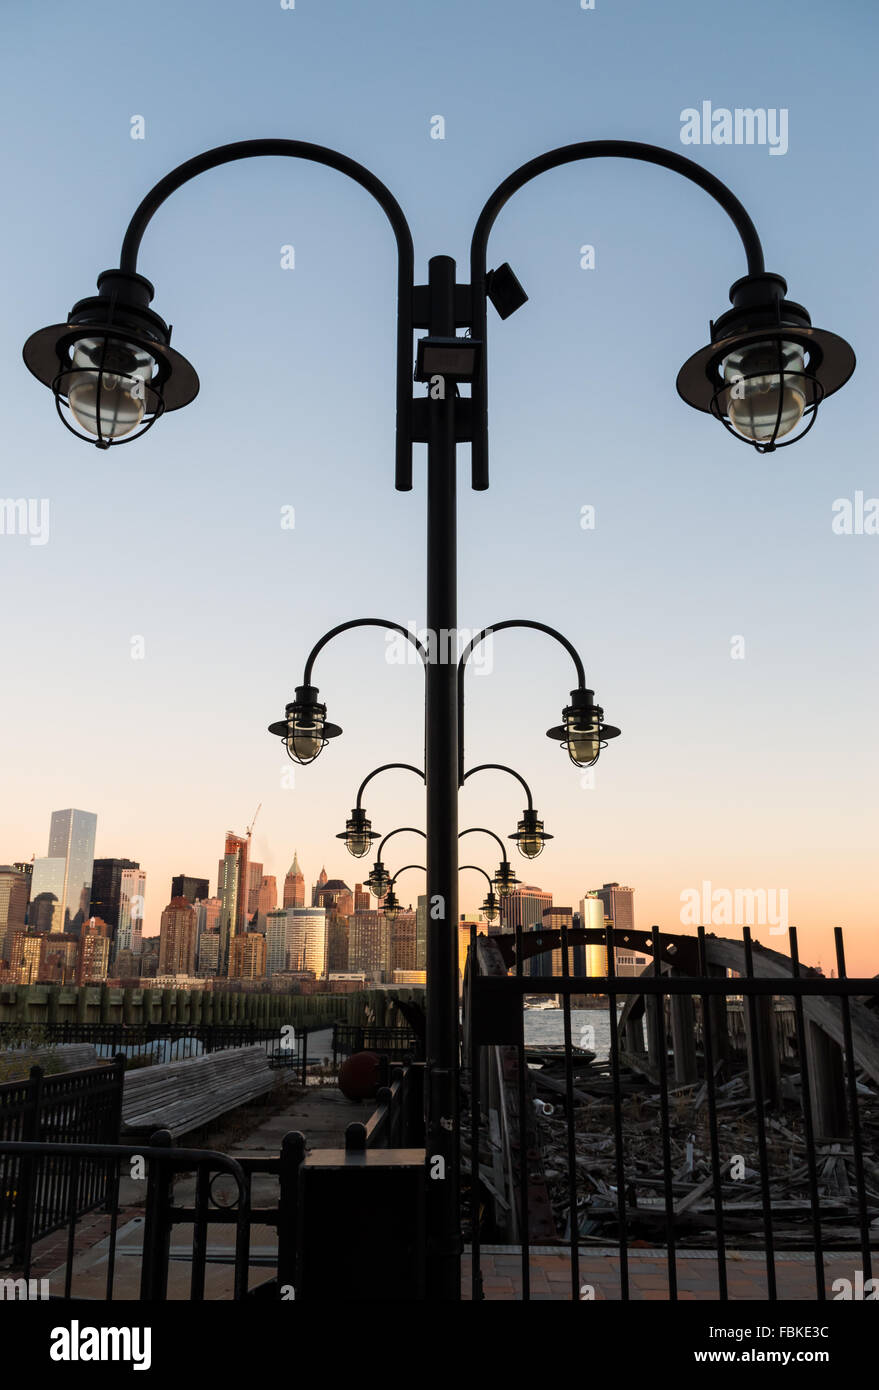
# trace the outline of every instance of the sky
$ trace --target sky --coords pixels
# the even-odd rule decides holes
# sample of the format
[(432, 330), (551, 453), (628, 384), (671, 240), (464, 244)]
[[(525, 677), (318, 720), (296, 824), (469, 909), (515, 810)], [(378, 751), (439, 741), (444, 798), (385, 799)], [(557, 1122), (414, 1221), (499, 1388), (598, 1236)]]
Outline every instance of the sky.
[[(337, 842), (360, 780), (379, 762), (421, 759), (421, 671), (389, 663), (385, 634), (369, 629), (341, 637), (320, 655), (314, 677), (344, 737), (296, 774), (266, 730), (294, 693), (308, 649), (332, 625), (364, 615), (424, 626), (425, 449), (417, 445), (413, 492), (393, 490), (395, 243), (378, 205), (337, 171), (285, 159), (251, 160), (210, 172), (173, 195), (146, 231), (138, 267), (157, 287), (153, 305), (202, 379), (198, 399), (129, 445), (101, 452), (73, 439), (20, 359), (25, 338), (65, 315), (117, 261), (123, 231), (140, 198), (171, 168), (204, 149), (240, 138), (289, 137), (328, 145), (369, 166), (395, 193), (412, 227), (419, 284), (432, 254), (456, 256), (465, 281), (471, 228), (493, 188), (526, 159), (571, 141), (614, 137), (663, 145), (700, 160), (743, 200), (792, 299), (855, 346), (859, 368), (800, 444), (762, 457), (676, 396), (678, 367), (705, 342), (746, 262), (733, 224), (704, 192), (665, 170), (613, 159), (553, 170), (517, 193), (499, 217), (489, 245), (489, 266), (509, 260), (530, 298), (506, 323), (489, 310), (491, 489), (470, 491), (468, 447), (459, 447), (460, 624), (470, 632), (510, 616), (552, 623), (577, 645), (606, 718), (623, 729), (588, 780), (545, 737), (575, 686), (568, 656), (540, 633), (502, 632), (468, 680), (467, 761), (512, 763), (528, 780), (553, 842), (518, 874), (575, 908), (586, 891), (612, 880), (635, 888), (635, 926), (679, 930), (687, 893), (764, 889), (801, 930), (803, 960), (833, 968), (832, 927), (845, 927), (849, 973), (877, 973), (877, 535), (833, 532), (834, 502), (879, 496), (872, 404), (876, 374), (875, 8), (866, 0), (743, 0), (733, 8), (639, 0), (534, 0), (245, 3), (159, 0), (133, 25), (107, 0), (75, 7), (8, 0), (2, 11), (0, 403), (5, 424), (0, 498), (49, 500), (49, 538), (0, 534), (6, 638), (0, 663), (0, 862), (46, 854), (51, 810), (73, 806), (98, 813), (97, 855), (136, 858), (147, 871), (146, 933), (155, 933), (174, 872), (214, 877), (226, 830), (242, 833), (261, 802), (251, 854), (281, 879), (296, 849), (308, 883), (322, 868), (352, 884), (368, 871)], [(767, 145), (682, 145), (682, 113), (702, 105), (787, 111), (787, 151), (773, 155)], [(514, 781), (483, 773), (462, 792), (461, 822), (512, 833), (523, 807)], [(375, 779), (364, 802), (377, 830), (424, 822), (420, 783), (402, 772)], [(462, 875), (461, 911), (477, 908), (485, 880)], [(495, 868), (492, 842), (472, 836), (466, 860)], [(419, 859), (420, 840), (399, 836), (400, 864)]]

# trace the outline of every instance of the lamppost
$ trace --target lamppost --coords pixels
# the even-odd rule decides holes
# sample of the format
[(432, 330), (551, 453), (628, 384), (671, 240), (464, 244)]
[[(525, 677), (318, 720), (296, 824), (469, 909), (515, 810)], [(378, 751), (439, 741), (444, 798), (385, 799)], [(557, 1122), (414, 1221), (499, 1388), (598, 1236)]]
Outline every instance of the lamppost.
[[(730, 289), (732, 307), (711, 326), (710, 343), (691, 357), (678, 374), (677, 391), (693, 408), (716, 415), (727, 428), (763, 453), (792, 442), (812, 426), (820, 403), (844, 384), (855, 367), (854, 353), (843, 339), (813, 327), (806, 309), (787, 300), (783, 277), (766, 272), (760, 240), (746, 210), (725, 185), (693, 161), (675, 152), (637, 142), (604, 140), (574, 143), (542, 155), (518, 168), (493, 192), (478, 217), (471, 244), (470, 284), (457, 283), (455, 261), (442, 255), (430, 259), (427, 285), (415, 285), (412, 237), (401, 208), (384, 184), (361, 165), (325, 147), (289, 140), (249, 140), (219, 147), (186, 162), (162, 179), (139, 205), (124, 236), (119, 269), (101, 273), (97, 296), (77, 301), (66, 321), (33, 334), (24, 347), (25, 364), (53, 393), (59, 414), (73, 432), (105, 449), (129, 442), (164, 414), (188, 404), (198, 392), (198, 378), (186, 359), (170, 347), (171, 329), (150, 307), (154, 287), (136, 271), (140, 242), (153, 215), (174, 191), (208, 170), (249, 157), (284, 156), (320, 163), (344, 173), (371, 193), (388, 217), (398, 248), (396, 488), (412, 488), (412, 446), (427, 444), (427, 629), (435, 637), (457, 630), (456, 445), (470, 442), (472, 488), (488, 488), (487, 300), (504, 320), (528, 298), (508, 264), (487, 270), (487, 242), (498, 214), (513, 193), (539, 174), (574, 161), (608, 156), (650, 163), (677, 173), (704, 189), (732, 219), (744, 246), (748, 271)], [(457, 798), (462, 772), (455, 666), (449, 661), (426, 661), (426, 794), (428, 929), (426, 1146), (428, 1169), (440, 1157), (444, 1180), (428, 1182), (428, 1294), (432, 1299), (460, 1297), (460, 1234), (458, 1217)], [(307, 674), (276, 731), (296, 761), (310, 763), (340, 730), (330, 723)], [(579, 767), (593, 762), (610, 732), (582, 679), (555, 735)], [(412, 332), (426, 330), (417, 347), (415, 378), (426, 387), (423, 397), (412, 397)], [(464, 383), (472, 385), (470, 397), (458, 393)]]

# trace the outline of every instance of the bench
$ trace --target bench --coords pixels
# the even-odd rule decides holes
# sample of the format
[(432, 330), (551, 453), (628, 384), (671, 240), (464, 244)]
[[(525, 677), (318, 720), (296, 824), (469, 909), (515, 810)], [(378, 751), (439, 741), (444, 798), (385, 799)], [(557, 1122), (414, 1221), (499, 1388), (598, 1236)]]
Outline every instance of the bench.
[(176, 1062), (159, 1064), (126, 1072), (124, 1080), (121, 1136), (148, 1135), (160, 1129), (167, 1129), (175, 1139), (272, 1090), (275, 1084), (275, 1075), (265, 1050), (260, 1045), (223, 1050)]

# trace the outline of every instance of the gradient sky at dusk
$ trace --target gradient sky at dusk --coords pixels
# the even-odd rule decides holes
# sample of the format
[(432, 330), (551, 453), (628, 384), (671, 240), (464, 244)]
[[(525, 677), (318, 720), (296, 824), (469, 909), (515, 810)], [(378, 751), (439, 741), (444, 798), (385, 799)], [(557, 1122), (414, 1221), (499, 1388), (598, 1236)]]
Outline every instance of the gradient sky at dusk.
[[(833, 534), (834, 500), (879, 495), (872, 413), (877, 373), (875, 115), (876, 10), (868, 0), (658, 4), (635, 0), (467, 3), (245, 3), (159, 0), (137, 15), (103, 0), (81, 7), (19, 4), (7, 3), (2, 20), (2, 414), (4, 430), (1, 496), (50, 499), (50, 543), (0, 535), (3, 605), (0, 863), (46, 853), (51, 810), (73, 806), (98, 813), (97, 854), (136, 858), (148, 871), (146, 932), (156, 932), (173, 872), (214, 877), (226, 830), (242, 831), (262, 801), (252, 853), (280, 878), (297, 848), (306, 877), (365, 875), (336, 841), (361, 778), (380, 761), (421, 759), (421, 671), (389, 665), (381, 631), (348, 634), (319, 656), (314, 679), (346, 736), (284, 786), (290, 767), (266, 729), (299, 683), (306, 651), (329, 626), (363, 614), (424, 625), (424, 458), (418, 446), (413, 493), (393, 491), (394, 239), (369, 195), (332, 170), (285, 160), (253, 160), (204, 175), (161, 208), (145, 237), (138, 269), (156, 284), (155, 305), (202, 379), (200, 397), (132, 445), (100, 453), (71, 438), (19, 356), (27, 335), (63, 317), (117, 258), (126, 222), (147, 189), (183, 159), (228, 140), (284, 135), (330, 145), (366, 164), (395, 192), (413, 228), (419, 282), (433, 253), (456, 255), (465, 279), (470, 233), (484, 200), (512, 169), (543, 150), (584, 138), (642, 139), (690, 154), (731, 185), (759, 227), (768, 260), (814, 320), (853, 342), (859, 370), (800, 445), (761, 457), (676, 397), (677, 369), (703, 342), (746, 263), (732, 223), (704, 192), (666, 171), (616, 160), (569, 166), (530, 184), (498, 218), (488, 264), (511, 261), (530, 302), (505, 324), (489, 311), (492, 489), (469, 491), (469, 449), (460, 448), (460, 622), (470, 630), (515, 615), (553, 623), (580, 648), (597, 698), (624, 735), (603, 754), (592, 789), (547, 738), (575, 682), (568, 657), (540, 634), (500, 633), (488, 669), (468, 677), (467, 757), (513, 763), (530, 782), (553, 842), (520, 876), (575, 908), (585, 891), (611, 879), (635, 887), (636, 925), (680, 929), (681, 891), (701, 886), (786, 889), (807, 962), (832, 967), (832, 926), (845, 926), (851, 972), (877, 972), (877, 536)], [(682, 109), (712, 106), (788, 108), (790, 149), (681, 145)], [(461, 822), (512, 832), (523, 806), (513, 780), (485, 773), (463, 792)], [(422, 822), (422, 791), (412, 775), (394, 774), (374, 783), (365, 802), (377, 829)], [(494, 868), (492, 843), (471, 837), (466, 859)], [(464, 876), (462, 911), (480, 902), (485, 881)], [(421, 857), (421, 842), (400, 840), (391, 868)], [(581, 245), (595, 246), (596, 269), (580, 269)], [(144, 116), (146, 139), (129, 138), (132, 116)], [(429, 138), (433, 115), (445, 117), (445, 140)], [(295, 507), (295, 530), (280, 528), (281, 507)], [(295, 270), (279, 266), (285, 244), (295, 246)], [(585, 505), (596, 507), (595, 530), (579, 525)]]

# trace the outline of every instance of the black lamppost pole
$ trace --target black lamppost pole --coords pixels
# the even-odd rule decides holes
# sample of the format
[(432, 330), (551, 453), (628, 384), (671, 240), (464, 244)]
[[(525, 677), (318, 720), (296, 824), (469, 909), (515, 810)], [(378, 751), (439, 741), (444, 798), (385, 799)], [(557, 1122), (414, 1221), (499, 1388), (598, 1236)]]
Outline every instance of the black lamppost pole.
[[(820, 402), (842, 386), (854, 370), (854, 353), (841, 337), (813, 327), (804, 307), (786, 300), (784, 278), (765, 271), (761, 244), (748, 213), (725, 185), (693, 161), (675, 152), (637, 142), (600, 140), (571, 144), (532, 159), (499, 184), (478, 217), (471, 244), (471, 284), (457, 284), (454, 260), (443, 256), (431, 258), (427, 285), (415, 286), (412, 236), (401, 208), (384, 184), (360, 164), (326, 147), (293, 140), (247, 140), (211, 150), (179, 166), (159, 182), (137, 208), (123, 240), (120, 267), (100, 275), (97, 296), (76, 302), (66, 322), (33, 333), (24, 347), (25, 364), (53, 392), (60, 417), (76, 435), (105, 448), (132, 441), (163, 414), (188, 404), (198, 392), (198, 376), (185, 358), (170, 347), (171, 328), (149, 307), (154, 287), (136, 271), (140, 242), (151, 218), (169, 195), (196, 176), (235, 160), (267, 156), (294, 157), (336, 168), (366, 189), (384, 210), (396, 238), (398, 253), (395, 482), (399, 491), (412, 489), (412, 443), (427, 444), (427, 625), (434, 641), (457, 628), (456, 529), (456, 445), (470, 442), (473, 488), (488, 488), (487, 365), (487, 298), (505, 319), (528, 299), (508, 264), (487, 270), (487, 242), (496, 217), (511, 195), (539, 174), (568, 163), (598, 157), (624, 158), (659, 165), (702, 187), (732, 219), (744, 246), (748, 272), (730, 291), (732, 307), (711, 325), (711, 341), (685, 364), (677, 377), (678, 392), (691, 406), (716, 415), (729, 430), (764, 453), (791, 443), (813, 425)], [(455, 664), (443, 659), (426, 662), (427, 988), (427, 1163), (442, 1155), (445, 1178), (428, 1182), (428, 1297), (456, 1300), (460, 1295), (460, 1241), (458, 1185), (457, 793), (463, 770)], [(339, 728), (328, 724), (308, 672), (280, 727), (292, 757), (309, 763)], [(579, 767), (594, 763), (608, 730), (581, 679), (555, 736)], [(412, 397), (412, 333), (426, 328), (429, 336), (419, 339), (415, 377), (429, 388), (425, 397)], [(458, 395), (458, 383), (471, 383), (471, 397)]]

